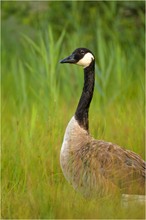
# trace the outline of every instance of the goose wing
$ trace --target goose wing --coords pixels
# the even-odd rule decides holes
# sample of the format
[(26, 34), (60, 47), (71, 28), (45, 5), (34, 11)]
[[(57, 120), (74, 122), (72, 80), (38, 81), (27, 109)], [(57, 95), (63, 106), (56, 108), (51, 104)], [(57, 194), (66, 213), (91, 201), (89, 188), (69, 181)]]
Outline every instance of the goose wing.
[(120, 189), (122, 193), (133, 194), (144, 194), (145, 192), (145, 183), (146, 171), (145, 173), (146, 164), (145, 162), (140, 156), (133, 152), (125, 149), (109, 142), (94, 140), (92, 145), (95, 151), (94, 155), (95, 155), (97, 163), (98, 163), (98, 167), (100, 171), (107, 181), (111, 182)]

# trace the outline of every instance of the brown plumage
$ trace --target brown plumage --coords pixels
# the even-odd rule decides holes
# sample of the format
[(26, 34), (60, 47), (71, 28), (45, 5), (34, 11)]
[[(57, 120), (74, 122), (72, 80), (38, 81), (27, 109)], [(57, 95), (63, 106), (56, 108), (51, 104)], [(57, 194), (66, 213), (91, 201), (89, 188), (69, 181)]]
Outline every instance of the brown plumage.
[(70, 121), (66, 129), (66, 130), (61, 150), (60, 159), (61, 167), (65, 177), (72, 184), (74, 188), (86, 197), (93, 198), (107, 195), (111, 195), (115, 193), (134, 194), (138, 194), (142, 195), (145, 194), (145, 179), (146, 175), (145, 171), (146, 163), (140, 156), (133, 152), (125, 149), (124, 148), (112, 143), (100, 140), (96, 140), (90, 136), (88, 129), (88, 111), (92, 97), (94, 88), (94, 65), (95, 63), (93, 54), (87, 49), (83, 48), (79, 48), (74, 51), (72, 55), (60, 62), (67, 62), (80, 64), (84, 66), (84, 86), (82, 94), (75, 114)]

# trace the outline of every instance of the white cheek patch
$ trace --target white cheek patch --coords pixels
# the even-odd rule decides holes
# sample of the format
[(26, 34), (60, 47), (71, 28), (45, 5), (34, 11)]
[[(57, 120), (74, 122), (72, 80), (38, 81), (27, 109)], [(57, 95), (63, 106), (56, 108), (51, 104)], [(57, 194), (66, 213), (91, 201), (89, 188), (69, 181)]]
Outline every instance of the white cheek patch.
[(83, 66), (85, 68), (90, 65), (91, 61), (92, 62), (93, 59), (94, 61), (94, 56), (89, 52), (85, 54), (83, 58), (79, 60), (76, 64)]

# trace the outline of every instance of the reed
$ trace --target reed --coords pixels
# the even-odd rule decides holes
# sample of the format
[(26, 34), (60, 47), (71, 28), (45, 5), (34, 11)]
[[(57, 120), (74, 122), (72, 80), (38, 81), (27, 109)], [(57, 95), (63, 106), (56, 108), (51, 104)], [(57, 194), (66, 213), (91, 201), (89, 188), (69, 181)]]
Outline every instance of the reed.
[[(122, 207), (118, 199), (112, 200), (108, 198), (98, 199), (95, 201), (88, 201), (84, 199), (74, 191), (64, 178), (60, 168), (59, 157), (63, 137), (66, 126), (70, 118), (74, 113), (82, 87), (83, 79), (82, 70), (75, 66), (70, 67), (69, 65), (61, 66), (59, 60), (69, 54), (78, 46), (85, 46), (89, 48), (94, 52), (96, 59), (96, 81), (94, 97), (91, 106), (90, 112), (91, 134), (96, 138), (111, 141), (134, 151), (144, 157), (144, 59), (142, 46), (144, 42), (144, 36), (142, 28), (137, 33), (139, 41), (136, 45), (135, 36), (130, 34), (133, 31), (123, 24), (124, 30), (123, 37), (115, 30), (116, 22), (125, 22), (124, 18), (112, 23), (110, 29), (108, 24), (114, 17), (117, 9), (115, 3), (105, 4), (98, 3), (104, 12), (101, 20), (100, 12), (96, 13), (95, 3), (91, 3), (89, 20), (91, 23), (88, 30), (85, 24), (82, 20), (84, 12), (84, 1), (78, 5), (77, 2), (72, 2), (70, 11), (64, 16), (68, 17), (68, 22), (66, 22), (62, 31), (55, 32), (57, 23), (52, 23), (45, 27), (45, 30), (40, 28), (34, 39), (28, 34), (21, 31), (19, 45), (20, 51), (16, 54), (14, 50), (9, 51), (9, 43), (7, 46), (3, 31), (2, 39), (2, 82), (1, 86), (2, 94), (2, 172), (2, 219), (27, 219), (88, 218), (110, 218), (114, 219), (121, 218), (144, 218), (144, 206), (131, 207), (127, 209)], [(52, 9), (59, 6), (59, 2), (50, 2)], [(135, 30), (132, 22), (132, 28)]]

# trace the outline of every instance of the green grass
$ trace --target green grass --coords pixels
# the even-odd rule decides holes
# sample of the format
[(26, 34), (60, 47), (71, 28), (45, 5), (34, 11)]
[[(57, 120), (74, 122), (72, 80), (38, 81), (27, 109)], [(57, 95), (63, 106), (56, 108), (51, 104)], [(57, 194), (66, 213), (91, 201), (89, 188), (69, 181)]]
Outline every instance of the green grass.
[[(143, 33), (141, 29), (139, 31), (139, 40), (137, 45), (133, 34), (128, 35), (128, 30), (132, 33), (132, 29), (124, 30), (123, 38), (113, 31), (117, 24), (115, 22), (109, 30), (108, 22), (114, 17), (116, 10), (112, 2), (110, 14), (106, 4), (102, 4), (103, 8), (106, 12), (102, 20), (99, 16), (96, 22), (89, 29), (96, 25), (96, 29), (93, 37), (89, 34), (83, 39), (87, 30), (83, 25), (79, 17), (75, 17), (75, 10), (80, 10), (81, 14), (84, 6), (81, 2), (80, 8), (73, 2), (70, 14), (74, 15), (74, 20), (79, 19), (82, 29), (78, 23), (72, 23), (71, 17), (68, 17), (70, 25), (66, 24), (60, 34), (55, 34), (53, 26), (48, 25), (44, 32), (41, 28), (37, 33), (35, 40), (23, 32), (19, 34), (19, 47), (22, 49), (16, 53), (13, 50), (9, 52), (4, 36), (2, 34), (2, 110), (2, 208), (1, 213), (3, 219), (71, 219), (75, 218), (86, 219), (116, 219), (120, 218), (131, 219), (135, 219), (144, 218), (145, 212), (144, 207), (132, 206), (127, 209), (122, 207), (120, 202), (117, 198), (113, 199), (105, 198), (89, 201), (81, 197), (67, 182), (64, 177), (60, 168), (59, 158), (64, 132), (68, 122), (74, 113), (83, 85), (83, 79), (82, 68), (72, 65), (63, 65), (59, 64), (59, 60), (70, 54), (76, 47), (84, 45), (92, 49), (96, 57), (96, 79), (94, 95), (90, 110), (90, 132), (96, 139), (102, 139), (113, 142), (132, 150), (144, 157), (145, 150), (144, 145), (144, 59), (142, 46), (143, 42)], [(91, 14), (96, 15), (95, 7), (91, 7)], [(124, 27), (126, 19), (116, 21), (121, 23)], [(70, 37), (71, 26), (75, 30)], [(82, 45), (79, 44), (82, 37)], [(134, 28), (131, 20), (131, 26)]]
[[(19, 117), (13, 116), (5, 126), (3, 122), (3, 131), (2, 168), (2, 218), (26, 218), (47, 218), (116, 218), (144, 218), (144, 207), (140, 208), (123, 209), (117, 204), (117, 200), (112, 200), (106, 199), (104, 203), (103, 199), (95, 201), (87, 201), (80, 197), (66, 181), (64, 178), (60, 169), (59, 156), (62, 139), (66, 124), (70, 116), (67, 105), (64, 109), (62, 106), (46, 121), (42, 119), (42, 116), (33, 110), (29, 113), (24, 113), (24, 115)], [(136, 128), (136, 119), (139, 114), (137, 113), (133, 113), (133, 108), (131, 109), (124, 108), (124, 112), (117, 108), (110, 107), (108, 116), (104, 119), (102, 114), (97, 115), (95, 111), (91, 118), (92, 133), (101, 139), (102, 138), (124, 145), (142, 155), (144, 151), (144, 145), (142, 137), (143, 127), (142, 116), (139, 117), (139, 129)], [(134, 117), (127, 120), (126, 113), (134, 115)], [(115, 116), (115, 111), (118, 116), (119, 114), (119, 119), (114, 120)], [(105, 120), (108, 125), (105, 127)], [(101, 125), (97, 125), (99, 121)], [(127, 138), (127, 133), (129, 134)]]

